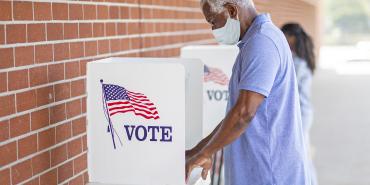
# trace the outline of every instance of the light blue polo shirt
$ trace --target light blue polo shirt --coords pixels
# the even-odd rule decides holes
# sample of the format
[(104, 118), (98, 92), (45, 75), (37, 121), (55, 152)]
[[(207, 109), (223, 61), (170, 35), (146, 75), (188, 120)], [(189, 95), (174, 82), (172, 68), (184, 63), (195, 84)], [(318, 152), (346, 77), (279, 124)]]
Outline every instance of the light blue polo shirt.
[(292, 55), (285, 37), (281, 31), (271, 22), (269, 15), (265, 14), (258, 15), (239, 44), (240, 51), (233, 68), (232, 75), (229, 86), (230, 97), (228, 103), (227, 112), (235, 105), (241, 89), (256, 92), (265, 96), (265, 99), (258, 109), (255, 116), (246, 130), (240, 137), (224, 148), (225, 172), (225, 185), (310, 185), (310, 176), (307, 168), (306, 151), (303, 139), (302, 126), (298, 91)]

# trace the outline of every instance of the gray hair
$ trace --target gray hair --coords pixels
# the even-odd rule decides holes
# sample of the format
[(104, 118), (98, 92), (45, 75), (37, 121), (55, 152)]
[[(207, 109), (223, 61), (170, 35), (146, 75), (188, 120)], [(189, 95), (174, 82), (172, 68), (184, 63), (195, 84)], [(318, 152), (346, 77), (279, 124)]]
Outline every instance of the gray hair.
[(231, 3), (236, 4), (243, 7), (247, 7), (251, 5), (253, 6), (254, 5), (252, 1), (253, 0), (201, 0), (201, 3), (202, 5), (207, 2), (211, 6), (211, 10), (217, 13), (220, 13), (223, 9), (224, 11), (224, 5), (227, 3)]

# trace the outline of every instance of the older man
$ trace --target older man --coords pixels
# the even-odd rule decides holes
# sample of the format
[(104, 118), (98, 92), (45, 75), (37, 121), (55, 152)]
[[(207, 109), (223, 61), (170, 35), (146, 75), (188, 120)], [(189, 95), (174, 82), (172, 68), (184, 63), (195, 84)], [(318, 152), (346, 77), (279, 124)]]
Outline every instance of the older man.
[(303, 138), (297, 87), (292, 57), (287, 41), (282, 33), (271, 21), (269, 15), (257, 13), (252, 0), (201, 0), (201, 6), (206, 19), (211, 25), (216, 40), (222, 44), (238, 44), (240, 51), (233, 68), (229, 89), (230, 96), (227, 109), (227, 114), (212, 133), (192, 149), (186, 152), (186, 169), (187, 175), (196, 167), (203, 167), (202, 175), (204, 179), (211, 165), (211, 156), (220, 149), (224, 148), (225, 174), (226, 185), (311, 185), (310, 178), (306, 165), (306, 155)]

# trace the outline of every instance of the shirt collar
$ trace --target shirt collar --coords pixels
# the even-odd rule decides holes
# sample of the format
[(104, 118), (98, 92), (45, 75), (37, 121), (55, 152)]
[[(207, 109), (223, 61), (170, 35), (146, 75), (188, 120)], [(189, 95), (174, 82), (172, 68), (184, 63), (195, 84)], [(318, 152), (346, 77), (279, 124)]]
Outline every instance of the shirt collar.
[(270, 14), (260, 14), (256, 16), (251, 25), (248, 29), (247, 31), (240, 42), (237, 44), (239, 48), (242, 48), (247, 41), (252, 35), (255, 31), (257, 27), (263, 23), (267, 22), (271, 22)]

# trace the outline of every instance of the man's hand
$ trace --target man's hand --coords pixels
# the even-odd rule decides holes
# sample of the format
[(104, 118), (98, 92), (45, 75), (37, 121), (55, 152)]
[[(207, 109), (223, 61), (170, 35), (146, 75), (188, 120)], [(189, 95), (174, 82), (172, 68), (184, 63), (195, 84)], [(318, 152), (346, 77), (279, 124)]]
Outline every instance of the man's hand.
[(211, 169), (212, 165), (212, 159), (211, 155), (207, 155), (196, 153), (192, 151), (186, 151), (186, 165), (185, 169), (186, 175), (186, 182), (188, 182), (188, 178), (194, 168), (198, 167), (202, 167), (203, 168), (202, 173), (201, 175), (204, 180), (206, 180), (208, 172)]

